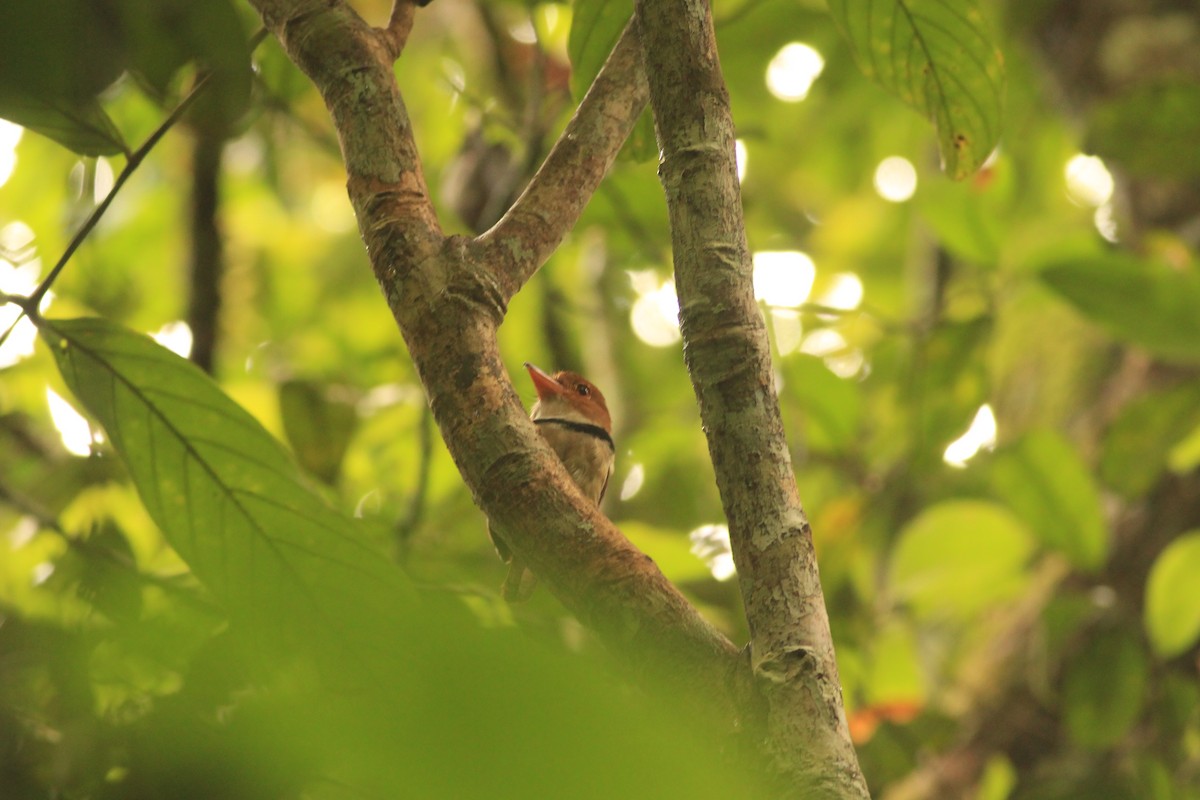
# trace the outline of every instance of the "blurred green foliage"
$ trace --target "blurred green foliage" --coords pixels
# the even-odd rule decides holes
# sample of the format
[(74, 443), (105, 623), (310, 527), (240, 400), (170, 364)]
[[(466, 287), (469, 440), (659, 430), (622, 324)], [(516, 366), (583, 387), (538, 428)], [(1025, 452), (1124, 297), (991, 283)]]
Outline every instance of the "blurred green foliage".
[[(497, 598), (503, 569), (437, 432), (358, 238), (332, 128), (319, 97), (270, 38), (250, 53), (254, 15), (233, 2), (20, 2), (0, 4), (0, 116), (26, 126), (0, 190), (0, 290), (27, 295), (109, 187), (126, 151), (145, 140), (206, 69), (220, 76), (205, 100), (155, 148), (55, 284), (38, 348), (24, 355), (22, 326), (0, 350), (0, 779), (6, 797), (704, 797), (754, 795), (754, 778), (696, 720), (705, 699), (658, 697), (624, 683), (620, 666), (544, 592), (512, 609)], [(1200, 397), (1194, 136), (1200, 26), (1194, 13), (1069, 16), (1069, 3), (970, 3), (969, 36), (955, 34), (949, 3), (835, 4), (836, 19), (816, 0), (715, 3), (722, 63), (745, 156), (744, 205), (752, 250), (806, 252), (816, 266), (808, 304), (780, 309), (763, 297), (798, 484), (810, 516), (852, 729), (875, 795), (900, 797), (929, 763), (966, 752), (978, 769), (959, 790), (988, 798), (1200, 798), (1200, 691), (1197, 687)], [(563, 246), (511, 305), (500, 343), (526, 402), (520, 362), (581, 370), (603, 387), (615, 415), (618, 467), (604, 510), (736, 642), (747, 638), (735, 581), (722, 579), (721, 510), (679, 345), (648, 345), (631, 325), (671, 273), (665, 208), (652, 159), (621, 158)], [(544, 155), (623, 22), (615, 4), (438, 3), (424, 9), (396, 70), (443, 225), (462, 233), (486, 228)], [(136, 332), (156, 332), (188, 315), (190, 151), (197, 133), (225, 137), (219, 216), (225, 254), (215, 383)], [(890, 28), (867, 24), (894, 10), (916, 11), (964, 82), (951, 95), (928, 95), (898, 71), (874, 84), (857, 66)], [(824, 66), (802, 102), (777, 99), (764, 80), (773, 57), (792, 41), (819, 52)], [(1117, 198), (1091, 204), (1063, 178), (1069, 161), (1088, 147), (1117, 175)], [(918, 175), (912, 199), (890, 203), (876, 190), (876, 168), (889, 155), (908, 159)], [(50, 389), (92, 419), (91, 442), (51, 416)], [(949, 159), (945, 139), (958, 123), (971, 128), (970, 157)], [(986, 132), (1002, 126), (999, 148), (980, 171), (953, 183), (936, 166), (964, 175), (992, 151)], [(383, 0), (355, 4), (373, 22), (387, 19)], [(994, 47), (1004, 53), (1005, 94), (996, 89)], [(946, 450), (971, 427), (981, 439), (956, 445), (957, 467)], [(1097, 69), (1071, 71), (1067, 55)], [(1046, 51), (1045, 31), (1065, 37)]]

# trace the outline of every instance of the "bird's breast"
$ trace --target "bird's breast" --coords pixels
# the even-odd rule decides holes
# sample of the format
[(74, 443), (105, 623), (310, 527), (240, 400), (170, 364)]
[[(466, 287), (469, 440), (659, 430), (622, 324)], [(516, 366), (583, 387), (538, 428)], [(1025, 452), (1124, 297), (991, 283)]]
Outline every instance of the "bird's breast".
[(594, 502), (599, 503), (614, 463), (614, 454), (610, 441), (591, 434), (550, 424), (539, 425), (539, 430), (560, 459), (583, 494)]

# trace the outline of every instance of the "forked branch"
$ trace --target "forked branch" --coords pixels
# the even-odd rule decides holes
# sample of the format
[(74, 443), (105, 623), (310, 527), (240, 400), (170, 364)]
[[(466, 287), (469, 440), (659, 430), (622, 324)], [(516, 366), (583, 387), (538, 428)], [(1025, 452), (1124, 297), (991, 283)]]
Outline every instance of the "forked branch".
[(533, 276), (574, 225), (613, 162), (649, 99), (636, 25), (631, 20), (574, 115), (543, 164), (516, 202), (494, 227), (480, 237), (479, 243), (486, 249), (485, 258), (503, 277), (504, 292), (509, 299)]
[(333, 115), (348, 173), (348, 188), (370, 259), (426, 390), (438, 427), (468, 487), (494, 524), (508, 533), (509, 544), (567, 607), (601, 636), (634, 674), (650, 673), (690, 697), (704, 699), (693, 705), (733, 726), (737, 715), (731, 677), (745, 671), (734, 646), (697, 612), (646, 556), (636, 549), (579, 491), (525, 413), (506, 374), (495, 336), (510, 298), (549, 256), (573, 225), (614, 158), (647, 98), (635, 33), (629, 30), (531, 186), (496, 228), (476, 240), (443, 235), (427, 191), (408, 117), (393, 75), (390, 48), (381, 45), (379, 35), (339, 0), (252, 0), (293, 61), (311, 77)]

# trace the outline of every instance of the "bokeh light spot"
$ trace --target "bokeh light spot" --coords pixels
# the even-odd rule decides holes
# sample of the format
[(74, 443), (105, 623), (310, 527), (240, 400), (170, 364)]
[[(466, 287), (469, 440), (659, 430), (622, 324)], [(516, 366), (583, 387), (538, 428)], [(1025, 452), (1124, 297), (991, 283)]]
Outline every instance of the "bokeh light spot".
[(874, 185), (877, 192), (883, 199), (896, 203), (903, 202), (911, 198), (916, 190), (918, 182), (917, 172), (913, 164), (907, 159), (900, 156), (891, 156), (882, 160), (878, 165), (874, 174)]
[(0, 119), (0, 186), (4, 185), (11, 176), (15, 168), (17, 161), (15, 149), (22, 137), (24, 129), (19, 125)]
[(1098, 207), (1093, 216), (1093, 222), (1097, 230), (1104, 239), (1112, 243), (1117, 243), (1119, 240), (1117, 223), (1112, 202), (1110, 201)]
[(90, 456), (93, 437), (90, 424), (74, 407), (51, 388), (46, 387), (47, 402), (52, 422), (59, 433), (64, 448), (75, 456)]
[(830, 285), (817, 300), (817, 304), (830, 308), (848, 311), (856, 309), (861, 304), (864, 293), (864, 289), (861, 279), (853, 273), (836, 273), (830, 280)]
[(693, 543), (689, 551), (704, 562), (715, 579), (719, 581), (728, 580), (736, 574), (736, 568), (732, 555), (728, 527), (720, 524), (701, 525), (689, 533), (689, 540)]
[(794, 352), (799, 348), (802, 338), (803, 330), (799, 313), (793, 309), (781, 308), (774, 308), (770, 311), (773, 332), (777, 349), (780, 355), (787, 355)]
[(962, 468), (981, 450), (992, 450), (997, 440), (997, 426), (995, 416), (989, 404), (984, 404), (978, 411), (966, 433), (946, 447), (943, 457), (944, 462), (953, 467)]
[(620, 493), (620, 500), (625, 501), (631, 499), (639, 493), (643, 486), (645, 481), (645, 470), (643, 464), (639, 463), (635, 463), (630, 469), (622, 485)]
[(115, 174), (111, 162), (103, 156), (96, 158), (93, 183), (93, 203), (100, 204), (112, 190), (115, 184)]
[(1077, 154), (1067, 162), (1064, 171), (1068, 194), (1072, 201), (1080, 205), (1090, 207), (1101, 207), (1112, 198), (1115, 184), (1111, 174), (1102, 160), (1095, 156)]
[(756, 299), (775, 307), (798, 307), (806, 301), (812, 289), (816, 271), (814, 262), (807, 254), (800, 251), (761, 251), (753, 255), (753, 280)]
[(354, 229), (357, 223), (352, 206), (343, 183), (339, 181), (327, 181), (317, 185), (311, 194), (310, 203), (310, 213), (313, 220), (321, 229), (333, 234), (349, 232)]
[(654, 347), (665, 347), (679, 342), (681, 338), (678, 321), (679, 306), (673, 281), (668, 280), (655, 287), (656, 280), (646, 282), (644, 272), (632, 275), (638, 296), (631, 309), (631, 326), (636, 336), (644, 342)]
[(523, 44), (530, 45), (536, 44), (538, 40), (537, 33), (532, 20), (527, 18), (524, 18), (508, 26), (509, 35), (516, 41)]
[(193, 332), (185, 321), (173, 321), (166, 324), (156, 332), (152, 332), (150, 336), (159, 344), (184, 358), (189, 357), (193, 344)]
[(823, 70), (824, 60), (820, 53), (809, 45), (799, 42), (792, 42), (782, 47), (769, 63), (766, 74), (766, 81), (769, 91), (777, 98), (786, 102), (798, 102), (806, 98), (812, 85)]
[[(11, 366), (32, 355), (37, 341), (37, 327), (26, 317), (22, 317), (21, 309), (15, 304), (0, 304), (0, 335), (17, 323), (0, 348), (0, 369)], [(42, 268), (41, 258), (31, 257), (28, 261), (17, 266), (0, 257), (0, 292), (16, 296), (30, 296), (36, 289)], [(9, 256), (32, 255), (32, 230), (26, 240), (23, 229), (28, 230), (24, 223), (14, 221), (0, 230), (0, 245)], [(39, 306), (40, 311), (45, 310), (52, 300), (52, 293), (48, 292)]]

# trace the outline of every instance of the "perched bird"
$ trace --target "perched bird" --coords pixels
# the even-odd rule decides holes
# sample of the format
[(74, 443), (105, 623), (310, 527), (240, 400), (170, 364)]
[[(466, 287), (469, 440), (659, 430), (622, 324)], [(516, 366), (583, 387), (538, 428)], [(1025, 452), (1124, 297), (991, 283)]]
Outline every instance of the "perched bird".
[[(583, 495), (598, 505), (603, 497), (614, 466), (615, 447), (611, 434), (611, 419), (602, 393), (591, 383), (576, 373), (563, 371), (551, 375), (527, 362), (525, 366), (534, 384), (538, 397), (531, 410), (530, 417), (564, 465)], [(509, 600), (526, 600), (532, 592), (536, 579), (502, 539), (488, 531), (502, 559), (511, 566), (502, 588), (503, 596)]]

